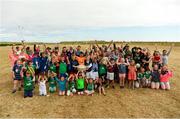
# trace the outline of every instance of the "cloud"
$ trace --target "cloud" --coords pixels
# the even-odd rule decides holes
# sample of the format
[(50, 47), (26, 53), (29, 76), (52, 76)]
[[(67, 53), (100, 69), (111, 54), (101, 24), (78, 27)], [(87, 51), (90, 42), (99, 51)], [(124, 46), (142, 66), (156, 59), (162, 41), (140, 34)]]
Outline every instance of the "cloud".
[(65, 35), (70, 32), (75, 32), (74, 28), (75, 29), (92, 29), (101, 28), (124, 27), (141, 27), (174, 26), (180, 26), (180, 16), (178, 12), (180, 11), (180, 0), (0, 0), (1, 12), (1, 24), (0, 29), (4, 29), (2, 33), (14, 33), (19, 34), (18, 25), (23, 26), (23, 33), (30, 37), (30, 36), (37, 37), (47, 36), (55, 34)]

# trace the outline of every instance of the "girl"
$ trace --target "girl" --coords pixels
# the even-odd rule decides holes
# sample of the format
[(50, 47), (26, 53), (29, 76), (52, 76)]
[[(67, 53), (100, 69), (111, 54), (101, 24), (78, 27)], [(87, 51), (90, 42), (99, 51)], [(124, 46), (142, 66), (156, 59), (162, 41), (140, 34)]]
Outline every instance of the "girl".
[(129, 85), (129, 89), (131, 86), (134, 90), (134, 82), (136, 79), (136, 72), (137, 70), (135, 65), (135, 61), (133, 59), (130, 63), (130, 66), (128, 66), (128, 75)]
[(102, 61), (100, 62), (98, 68), (99, 66), (98, 71), (99, 75), (98, 84), (97, 82), (98, 86), (99, 95), (101, 95), (102, 92), (104, 96), (105, 94), (105, 90), (103, 84), (105, 81), (106, 76), (107, 72), (107, 69), (105, 63), (104, 65)]
[(108, 88), (111, 83), (114, 90), (115, 89), (114, 82), (114, 75), (115, 67), (115, 63), (114, 59), (110, 59), (110, 62), (108, 63), (107, 70), (107, 76), (108, 84), (107, 86)]
[(48, 71), (47, 73), (48, 69), (48, 67), (49, 63), (48, 58), (45, 53), (46, 52), (42, 52), (41, 55), (41, 56), (39, 60), (40, 65), (39, 69), (40, 73), (45, 73), (47, 77), (47, 75)]
[(94, 92), (94, 83), (92, 78), (91, 77), (88, 81), (86, 78), (87, 86), (87, 90), (85, 90), (85, 92), (88, 96), (89, 95), (93, 96)]
[(76, 76), (76, 87), (78, 94), (79, 95), (83, 95), (84, 94), (84, 90), (85, 80), (84, 82), (85, 78), (84, 73), (82, 72), (78, 72)]
[(159, 84), (160, 86), (159, 81), (160, 83), (160, 77), (159, 66), (156, 64), (155, 64), (151, 73), (151, 88), (154, 89), (159, 89)]
[(23, 67), (21, 63), (21, 60), (17, 60), (17, 61), (13, 68), (13, 73), (14, 85), (12, 93), (15, 93), (17, 89), (18, 86), (20, 91), (21, 87), (21, 81), (23, 76), (22, 67)]
[(74, 96), (72, 95), (76, 93), (75, 84), (75, 76), (72, 74), (71, 74), (68, 79), (68, 85), (67, 96), (71, 96), (69, 95)]
[(66, 87), (66, 81), (67, 83), (66, 76), (64, 75), (60, 75), (59, 79), (56, 78), (57, 83), (59, 88), (59, 96), (64, 96), (65, 95)]
[(165, 64), (162, 68), (160, 76), (160, 83), (161, 81), (160, 85), (161, 83), (161, 87), (164, 91), (165, 89), (170, 90), (169, 78), (173, 77), (172, 76), (172, 72), (168, 70), (167, 64), (166, 66)]
[(140, 71), (137, 73), (137, 77), (136, 88), (143, 87), (145, 86), (145, 69), (142, 67), (140, 67)]
[(65, 57), (63, 56), (62, 55), (61, 60), (59, 64), (59, 76), (61, 76), (65, 77), (67, 73), (67, 63), (65, 61)]
[(150, 87), (151, 85), (151, 72), (152, 71), (149, 70), (145, 71), (145, 75), (144, 73), (145, 77), (145, 85), (146, 87)]
[(127, 62), (126, 64), (124, 58), (119, 57), (119, 58), (116, 63), (118, 65), (119, 79), (119, 84), (120, 88), (124, 88), (125, 79), (126, 75), (126, 70), (127, 72), (126, 68), (129, 64), (128, 60), (126, 58), (126, 62)]
[(49, 91), (50, 93), (54, 93), (56, 90), (56, 80), (57, 76), (56, 78), (56, 73), (52, 72), (51, 71), (50, 76), (48, 80), (49, 84)]
[(34, 83), (35, 79), (33, 79), (33, 77), (29, 71), (27, 71), (25, 76), (24, 77), (24, 98), (29, 97), (33, 97), (33, 93)]
[(46, 96), (47, 94), (46, 87), (46, 83), (47, 79), (44, 73), (41, 73), (38, 80), (39, 84), (39, 95), (42, 96)]

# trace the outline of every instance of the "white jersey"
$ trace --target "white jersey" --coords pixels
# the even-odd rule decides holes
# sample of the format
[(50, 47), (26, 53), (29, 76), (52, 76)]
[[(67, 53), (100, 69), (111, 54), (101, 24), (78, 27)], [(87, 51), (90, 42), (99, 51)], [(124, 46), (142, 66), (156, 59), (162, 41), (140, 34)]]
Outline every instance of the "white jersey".
[(42, 95), (47, 95), (46, 86), (46, 81), (40, 81), (39, 84), (39, 94)]

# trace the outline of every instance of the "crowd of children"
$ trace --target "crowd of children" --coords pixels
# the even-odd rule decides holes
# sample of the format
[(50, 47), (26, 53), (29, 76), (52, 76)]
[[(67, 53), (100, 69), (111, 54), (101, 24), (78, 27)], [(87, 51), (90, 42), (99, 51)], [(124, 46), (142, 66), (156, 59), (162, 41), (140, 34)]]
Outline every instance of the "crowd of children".
[(145, 88), (160, 89), (158, 88), (169, 90), (170, 86), (169, 80), (172, 76), (172, 72), (168, 68), (168, 57), (172, 49), (173, 45), (171, 46), (169, 50), (163, 50), (162, 54), (156, 49), (152, 54), (148, 48), (134, 47), (130, 49), (129, 44), (118, 46), (111, 41), (108, 46), (105, 45), (99, 46), (95, 40), (95, 43), (90, 45), (90, 47), (84, 50), (81, 49), (81, 46), (73, 47), (62, 47), (62, 50), (58, 47), (51, 48), (44, 45), (42, 50), (39, 45), (34, 45), (34, 50), (22, 43), (22, 47), (16, 46), (15, 49), (13, 44), (12, 48), (12, 52), (9, 56), (12, 64), (13, 78), (14, 85), (13, 87), (12, 94), (24, 87), (24, 97), (33, 97), (33, 91), (36, 85), (38, 85), (39, 91), (39, 96), (45, 96), (49, 93), (55, 93), (58, 89), (58, 94), (61, 96), (65, 95), (72, 96), (76, 94), (80, 95), (84, 95), (84, 94), (93, 96), (94, 92), (98, 92), (100, 96), (101, 94), (106, 95), (105, 90), (111, 87), (114, 89), (115, 87), (115, 83), (119, 83), (120, 89), (123, 89), (128, 83), (128, 87), (133, 89), (136, 88)]

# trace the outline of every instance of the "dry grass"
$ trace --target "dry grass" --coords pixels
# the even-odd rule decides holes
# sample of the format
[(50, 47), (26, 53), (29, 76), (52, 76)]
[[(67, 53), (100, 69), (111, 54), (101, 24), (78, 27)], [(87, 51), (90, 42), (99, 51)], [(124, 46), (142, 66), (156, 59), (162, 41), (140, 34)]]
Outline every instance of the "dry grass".
[[(171, 118), (180, 117), (180, 73), (179, 75), (180, 69), (180, 57), (179, 55), (180, 47), (174, 47), (174, 48), (170, 56), (169, 63), (170, 68), (174, 69), (174, 76), (171, 81), (172, 90), (168, 91), (157, 90), (145, 89), (135, 89), (137, 90), (126, 89), (120, 90), (117, 85), (115, 90), (111, 89), (107, 89), (107, 96), (98, 96), (96, 93), (93, 97), (89, 96), (60, 97), (56, 94), (51, 95), (48, 97), (42, 97), (38, 96), (38, 88), (36, 88), (35, 95), (33, 98), (28, 98), (24, 99), (22, 91), (15, 94), (11, 94), (11, 90), (13, 85), (11, 77), (9, 61), (7, 53), (10, 51), (10, 47), (0, 47), (0, 88), (0, 117), (167, 117)], [(148, 47), (153, 51), (154, 46), (150, 45)], [(161, 50), (166, 46), (159, 46), (158, 48)]]

